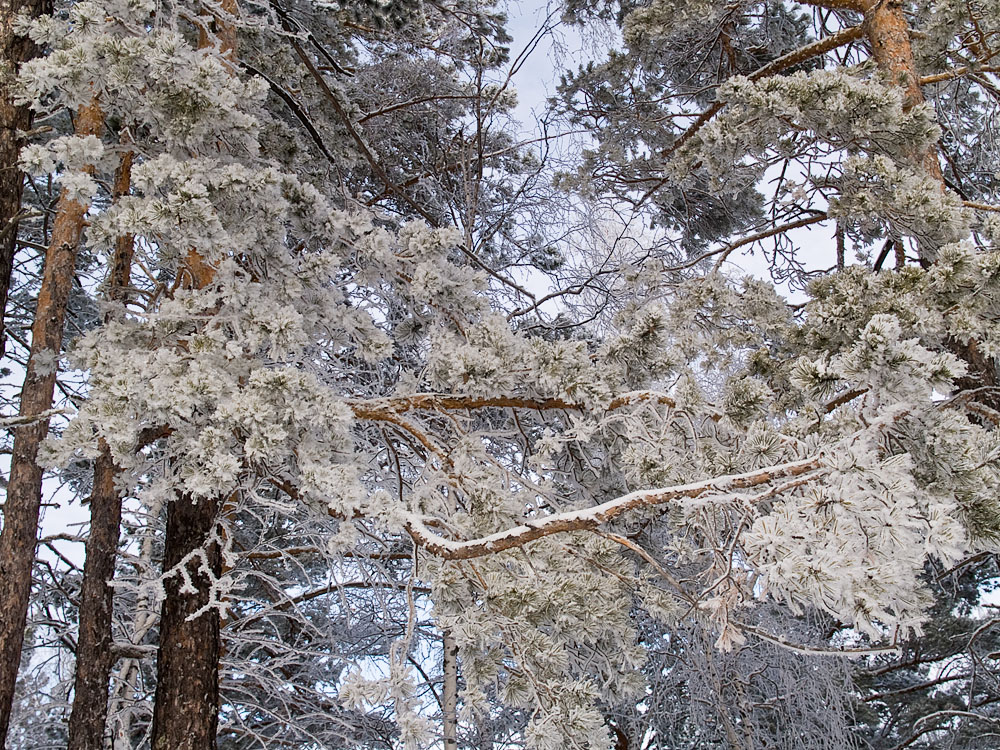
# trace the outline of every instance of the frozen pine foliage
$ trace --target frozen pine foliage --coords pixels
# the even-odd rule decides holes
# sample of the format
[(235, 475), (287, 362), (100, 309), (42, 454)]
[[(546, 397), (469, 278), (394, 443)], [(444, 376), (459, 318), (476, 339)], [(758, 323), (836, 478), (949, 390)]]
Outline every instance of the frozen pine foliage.
[[(939, 631), (945, 573), (993, 555), (1000, 535), (1000, 397), (996, 369), (1000, 274), (992, 178), (980, 178), (969, 140), (992, 108), (996, 9), (955, 4), (787, 3), (566, 3), (567, 22), (619, 25), (627, 49), (564, 76), (551, 116), (591, 134), (582, 157), (558, 165), (517, 140), (508, 125), (510, 44), (500, 9), (485, 3), (141, 2), (86, 0), (18, 24), (46, 53), (21, 67), (15, 92), (45, 122), (19, 156), (26, 173), (55, 180), (66, 202), (88, 207), (75, 256), (90, 317), (70, 315), (71, 339), (58, 366), (84, 381), (74, 415), (44, 442), (40, 460), (94, 506), (110, 497), (124, 508), (112, 585), (109, 660), (96, 682), (109, 690), (98, 739), (125, 748), (526, 748), (849, 747), (880, 730), (852, 701), (882, 705), (891, 691), (866, 687), (859, 671)], [(47, 598), (32, 611), (14, 737), (59, 737), (67, 718), (66, 666), (47, 663), (87, 630), (87, 570), (45, 564)], [(911, 742), (964, 742), (948, 716), (995, 721), (989, 696), (912, 719)], [(726, 264), (748, 249), (764, 253), (770, 273), (753, 278)], [(66, 131), (64, 112), (101, 111), (97, 133)], [(76, 694), (96, 657), (78, 649)], [(52, 684), (50, 703), (27, 692)], [(918, 664), (934, 681), (942, 664)]]

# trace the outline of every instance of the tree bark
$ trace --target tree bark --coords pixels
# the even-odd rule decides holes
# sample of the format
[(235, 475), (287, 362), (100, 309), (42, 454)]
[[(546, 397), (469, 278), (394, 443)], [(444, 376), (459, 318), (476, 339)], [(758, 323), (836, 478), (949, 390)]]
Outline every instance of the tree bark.
[[(115, 660), (112, 655), (113, 636), (112, 632), (113, 590), (110, 585), (114, 575), (121, 521), (122, 499), (115, 486), (120, 470), (114, 463), (108, 445), (102, 440), (100, 444), (101, 453), (95, 462), (92, 494), (90, 499), (91, 515), (90, 533), (87, 542), (79, 615), (79, 634), (76, 655), (76, 671), (73, 702), (68, 729), (68, 750), (104, 750), (110, 673)], [(118, 238), (107, 283), (107, 298), (114, 302), (126, 302), (135, 239), (130, 235)], [(114, 198), (118, 198), (129, 191), (133, 153), (127, 151), (122, 157), (115, 179)], [(105, 318), (106, 323), (114, 315), (110, 313)]]
[[(191, 619), (196, 611), (207, 604), (212, 578), (221, 575), (221, 551), (217, 543), (206, 544), (217, 519), (219, 504), (217, 499), (202, 499), (195, 503), (189, 496), (178, 496), (168, 506), (164, 570), (177, 566), (187, 556), (200, 549), (204, 549), (204, 561), (199, 556), (185, 566), (196, 592), (182, 591), (183, 582), (178, 574), (167, 580), (161, 614), (157, 670), (157, 682), (152, 730), (152, 750), (213, 750), (216, 746), (219, 704), (218, 665), (221, 643), (218, 611), (213, 609)], [(210, 569), (211, 576), (199, 568), (203, 563)]]
[[(216, 746), (219, 700), (218, 668), (221, 656), (220, 613), (214, 608), (193, 619), (187, 619), (208, 602), (212, 578), (218, 578), (222, 571), (221, 551), (217, 543), (207, 544), (222, 504), (217, 497), (193, 502), (189, 496), (179, 494), (168, 506), (163, 570), (167, 572), (193, 551), (203, 549), (211, 577), (197, 567), (200, 560), (187, 568), (191, 577), (190, 586), (186, 590), (177, 575), (168, 581), (161, 610), (156, 687), (152, 733), (152, 750), (213, 750)], [(191, 249), (186, 259), (184, 273), (188, 284), (199, 289), (211, 282), (216, 270), (196, 251)]]
[(114, 661), (112, 653), (112, 621), (113, 591), (109, 583), (113, 579), (121, 517), (121, 498), (115, 486), (115, 479), (118, 473), (106, 444), (102, 446), (102, 452), (95, 462), (93, 491), (90, 499), (91, 513), (90, 532), (87, 543), (79, 616), (79, 632), (76, 656), (76, 672), (73, 703), (68, 729), (68, 750), (103, 750), (110, 671)]
[[(183, 590), (176, 576), (168, 582), (161, 610), (156, 689), (152, 730), (152, 750), (213, 750), (216, 746), (219, 704), (219, 663), (221, 656), (220, 616), (218, 610), (212, 609), (193, 619), (187, 619), (208, 602), (211, 577), (202, 571), (190, 570), (193, 593)], [(203, 499), (195, 503), (187, 496), (179, 495), (169, 504), (164, 563), (165, 571), (177, 564), (188, 554), (202, 547), (212, 577), (219, 577), (222, 571), (221, 550), (216, 542), (206, 546), (222, 506), (220, 498)], [(234, 66), (237, 37), (235, 25), (230, 20), (238, 14), (237, 0), (222, 0), (220, 6), (223, 16), (217, 16), (206, 10), (201, 17), (206, 21), (199, 29), (199, 48), (207, 48), (215, 44), (228, 64)], [(188, 252), (179, 276), (183, 285), (202, 289), (213, 281), (216, 270), (195, 247)]]
[[(866, 22), (867, 35), (877, 67), (889, 76), (904, 91), (903, 110), (907, 111), (925, 101), (920, 85), (910, 40), (910, 29), (899, 0), (875, 3), (868, 11)], [(998, 379), (995, 361), (980, 352), (975, 341), (967, 344), (951, 339), (947, 347), (968, 365), (968, 374), (956, 380), (958, 390), (970, 390), (986, 386), (996, 387)], [(911, 154), (915, 163), (923, 166), (929, 176), (938, 182), (944, 191), (945, 185), (936, 147), (932, 146), (925, 151)], [(1000, 408), (1000, 397), (988, 394), (977, 399), (994, 409)], [(900, 244), (896, 245), (897, 268), (905, 261)], [(934, 259), (921, 252), (921, 261), (926, 267)]]
[(213, 46), (213, 35), (217, 45), (218, 49), (231, 65), (235, 65), (234, 61), (237, 42), (237, 31), (232, 19), (236, 18), (239, 12), (237, 0), (220, 0), (219, 7), (224, 16), (220, 17), (206, 7), (200, 16), (204, 19), (204, 25), (199, 26), (198, 33), (198, 49), (205, 49)]
[[(130, 285), (132, 263), (134, 252), (134, 235), (125, 235), (117, 238), (111, 267), (106, 284), (107, 288), (106, 295), (110, 301), (123, 303), (127, 302)], [(113, 198), (116, 202), (121, 196), (129, 194), (131, 182), (131, 172), (135, 154), (129, 150), (122, 155), (115, 177)], [(110, 320), (110, 315), (104, 321)]]
[(0, 95), (0, 357), (4, 355), (6, 335), (4, 322), (16, 247), (18, 218), (21, 207), (23, 175), (18, 166), (18, 157), (24, 142), (16, 133), (30, 129), (33, 113), (27, 106), (14, 106), (12, 82), (20, 65), (37, 54), (37, 47), (29, 38), (15, 35), (13, 27), (15, 18), (22, 12), (33, 18), (51, 10), (49, 0), (0, 0)]
[[(0, 544), (0, 707), (0, 739), (5, 738), (8, 729), (25, 627), (31, 584), (31, 570), (36, 548), (43, 473), (37, 462), (39, 445), (48, 432), (49, 420), (44, 418), (16, 428)], [(68, 198), (65, 191), (59, 199), (50, 244), (46, 253), (42, 280), (32, 331), (32, 344), (20, 401), (19, 416), (33, 418), (51, 408), (57, 369), (56, 360), (61, 350), (66, 307), (74, 277), (76, 256), (87, 206)], [(82, 135), (99, 135), (103, 127), (103, 115), (96, 101), (79, 111), (76, 132)]]
[[(872, 50), (872, 55), (880, 71), (888, 75), (893, 83), (903, 90), (903, 108), (904, 112), (925, 101), (920, 86), (910, 39), (910, 29), (899, 0), (874, 3), (868, 12), (866, 22), (867, 37)], [(911, 155), (915, 162), (922, 165), (930, 176), (939, 182), (944, 189), (943, 177), (936, 148), (932, 146), (929, 150)]]
[(450, 631), (445, 629), (442, 636), (443, 658), (443, 694), (442, 698), (443, 728), (443, 740), (444, 750), (457, 750), (457, 703), (458, 681), (457, 645)]

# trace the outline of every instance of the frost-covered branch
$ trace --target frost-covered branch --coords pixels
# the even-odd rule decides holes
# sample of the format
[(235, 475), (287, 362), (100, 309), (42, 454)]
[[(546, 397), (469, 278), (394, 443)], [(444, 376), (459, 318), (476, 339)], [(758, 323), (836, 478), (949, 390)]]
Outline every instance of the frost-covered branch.
[(780, 479), (797, 476), (818, 468), (822, 465), (822, 456), (818, 456), (777, 465), (764, 469), (665, 488), (637, 491), (590, 508), (555, 514), (477, 539), (457, 541), (440, 536), (429, 529), (425, 518), (410, 514), (406, 518), (406, 530), (420, 547), (443, 559), (454, 560), (472, 559), (523, 546), (532, 541), (555, 534), (575, 531), (594, 530), (630, 511), (667, 504), (682, 498), (691, 499), (713, 496), (723, 496), (739, 490), (755, 487)]
[[(391, 414), (398, 414), (410, 411), (470, 411), (487, 408), (509, 408), (542, 411), (556, 410), (585, 411), (588, 405), (557, 398), (541, 399), (511, 396), (469, 396), (445, 394), (422, 393), (406, 396), (399, 396), (361, 401), (353, 400), (347, 402), (357, 418), (378, 421)], [(611, 399), (606, 406), (607, 411), (614, 411), (633, 404), (651, 401), (665, 406), (676, 407), (676, 400), (668, 394), (650, 390), (623, 393)]]
[(56, 415), (72, 414), (73, 412), (65, 408), (52, 408), (35, 414), (4, 417), (0, 417), (0, 429), (6, 429), (14, 427), (27, 425), (46, 420)]

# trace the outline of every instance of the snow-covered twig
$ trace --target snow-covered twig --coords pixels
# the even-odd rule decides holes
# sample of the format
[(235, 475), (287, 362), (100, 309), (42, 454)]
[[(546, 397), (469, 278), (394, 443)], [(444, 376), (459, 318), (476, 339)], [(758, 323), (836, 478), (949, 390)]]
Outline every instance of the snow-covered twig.
[(74, 411), (66, 408), (52, 408), (33, 415), (19, 415), (4, 417), (0, 417), (0, 428), (6, 428), (29, 425), (51, 418), (52, 416), (64, 414), (74, 414)]

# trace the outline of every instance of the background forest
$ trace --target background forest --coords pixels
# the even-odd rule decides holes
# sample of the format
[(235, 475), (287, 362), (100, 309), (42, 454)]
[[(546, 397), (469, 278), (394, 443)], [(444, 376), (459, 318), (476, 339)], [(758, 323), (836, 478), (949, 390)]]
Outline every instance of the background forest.
[[(0, 536), (0, 743), (9, 748), (240, 750), (256, 748), (688, 750), (986, 748), (1000, 747), (1000, 570), (1000, 194), (1000, 2), (993, 0), (554, 1), (547, 7), (462, 0), (0, 0), (0, 276), (4, 495)], [(563, 49), (558, 85), (530, 122), (518, 122), (516, 82), (550, 77), (549, 49)]]

